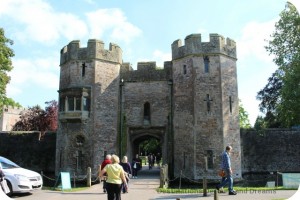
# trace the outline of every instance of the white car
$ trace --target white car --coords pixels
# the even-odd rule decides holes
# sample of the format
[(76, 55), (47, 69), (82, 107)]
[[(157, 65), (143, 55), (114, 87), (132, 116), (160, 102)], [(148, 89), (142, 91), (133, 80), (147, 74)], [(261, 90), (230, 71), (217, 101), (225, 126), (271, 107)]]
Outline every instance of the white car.
[(22, 168), (13, 162), (6, 158), (0, 156), (0, 164), (9, 188), (11, 192), (7, 194), (10, 195), (13, 193), (27, 193), (35, 189), (41, 189), (43, 184), (42, 176), (38, 173), (27, 169)]

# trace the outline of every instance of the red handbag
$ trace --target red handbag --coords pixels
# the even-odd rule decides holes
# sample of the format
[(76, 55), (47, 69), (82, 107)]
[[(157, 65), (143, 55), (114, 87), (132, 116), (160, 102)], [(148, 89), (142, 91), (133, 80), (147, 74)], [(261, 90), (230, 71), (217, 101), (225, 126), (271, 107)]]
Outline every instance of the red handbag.
[(225, 177), (226, 175), (224, 170), (219, 170), (218, 175), (221, 177)]

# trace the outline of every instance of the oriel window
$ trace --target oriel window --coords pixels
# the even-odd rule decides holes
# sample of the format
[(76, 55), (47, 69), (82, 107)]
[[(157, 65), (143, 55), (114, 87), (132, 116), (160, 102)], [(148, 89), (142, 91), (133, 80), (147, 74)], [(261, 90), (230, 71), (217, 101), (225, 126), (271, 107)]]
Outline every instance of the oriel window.
[(74, 111), (74, 98), (73, 97), (69, 97), (68, 100), (68, 111)]

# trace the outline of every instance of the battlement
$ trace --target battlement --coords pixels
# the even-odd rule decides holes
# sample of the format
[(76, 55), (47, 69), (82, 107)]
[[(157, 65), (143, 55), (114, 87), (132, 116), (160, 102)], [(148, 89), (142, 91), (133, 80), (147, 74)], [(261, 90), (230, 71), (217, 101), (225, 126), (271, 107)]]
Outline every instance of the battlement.
[(236, 45), (235, 41), (229, 38), (225, 39), (222, 35), (217, 34), (213, 33), (215, 34), (209, 34), (210, 38), (209, 42), (202, 42), (201, 39), (201, 34), (193, 34), (186, 36), (185, 41), (185, 45), (182, 45), (182, 41), (180, 39), (173, 42), (172, 45), (172, 60), (195, 54), (222, 54), (236, 59)]
[(171, 71), (172, 67), (169, 62), (165, 62), (164, 64), (164, 68), (162, 69), (158, 69), (156, 65), (156, 62), (138, 62), (137, 66), (137, 70), (133, 70), (129, 63), (123, 63), (122, 67), (121, 68), (121, 79), (122, 79), (126, 82), (130, 82), (151, 81), (157, 81), (168, 80), (172, 78)]
[(109, 50), (104, 49), (104, 45), (103, 41), (94, 39), (89, 39), (87, 47), (80, 48), (80, 41), (78, 40), (71, 41), (69, 44), (61, 49), (61, 54), (60, 63), (61, 65), (69, 61), (74, 60), (78, 60), (97, 59), (102, 60), (110, 62), (113, 62), (121, 64), (122, 62), (122, 52), (121, 48), (117, 45), (112, 43), (110, 43), (109, 48)]

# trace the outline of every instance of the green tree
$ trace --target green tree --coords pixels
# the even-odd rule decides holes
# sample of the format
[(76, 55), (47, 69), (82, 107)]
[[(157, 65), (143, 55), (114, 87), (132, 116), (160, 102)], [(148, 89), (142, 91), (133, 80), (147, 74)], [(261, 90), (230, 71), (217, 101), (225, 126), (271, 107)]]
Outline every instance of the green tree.
[(269, 77), (267, 85), (261, 90), (259, 91), (257, 95), (257, 99), (261, 101), (260, 105), (259, 106), (261, 112), (265, 113), (270, 112), (274, 114), (276, 113), (276, 108), (278, 103), (280, 99), (280, 92), (282, 88), (282, 81), (279, 74), (280, 72), (281, 71), (277, 70), (273, 73), (271, 77)]
[(139, 145), (141, 150), (148, 153), (153, 153), (155, 154), (160, 152), (160, 144), (158, 140), (154, 138), (150, 138), (147, 140), (145, 140)]
[(258, 116), (256, 119), (254, 126), (254, 129), (259, 130), (267, 128), (266, 127), (266, 123), (263, 116)]
[(12, 45), (13, 41), (5, 37), (4, 30), (3, 28), (0, 28), (0, 114), (2, 111), (4, 106), (10, 105), (12, 106), (21, 107), (20, 103), (16, 103), (13, 99), (7, 97), (6, 94), (6, 87), (10, 80), (10, 78), (7, 73), (11, 71), (13, 68), (11, 59), (14, 55), (14, 54), (13, 50), (7, 45)]
[(278, 68), (274, 74), (269, 79), (269, 81), (265, 88), (258, 92), (257, 99), (261, 100), (260, 109), (276, 118), (276, 120), (272, 119), (278, 125), (285, 127), (289, 127), (300, 123), (300, 87), (299, 89), (300, 81), (300, 33), (299, 35), (300, 27), (300, 19), (298, 11), (291, 3), (287, 3), (286, 7), (280, 14), (280, 19), (275, 25), (275, 30), (272, 34), (270, 40), (265, 48), (270, 54), (274, 55), (274, 61)]
[(242, 103), (241, 105), (241, 101), (240, 100), (239, 109), (239, 120), (240, 128), (246, 128), (244, 129), (251, 128), (251, 125), (249, 120), (249, 116), (248, 112), (244, 109)]

